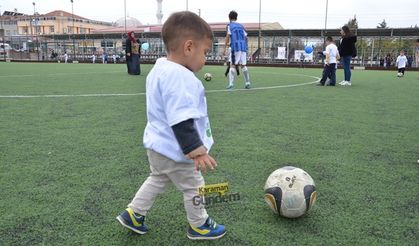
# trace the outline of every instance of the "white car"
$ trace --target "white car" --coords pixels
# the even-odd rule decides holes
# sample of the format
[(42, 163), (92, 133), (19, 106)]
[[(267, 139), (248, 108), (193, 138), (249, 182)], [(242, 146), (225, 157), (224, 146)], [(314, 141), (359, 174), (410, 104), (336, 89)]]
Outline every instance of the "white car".
[(11, 49), (9, 44), (5, 43), (0, 43), (0, 55), (2, 55), (6, 53), (7, 54), (10, 50)]

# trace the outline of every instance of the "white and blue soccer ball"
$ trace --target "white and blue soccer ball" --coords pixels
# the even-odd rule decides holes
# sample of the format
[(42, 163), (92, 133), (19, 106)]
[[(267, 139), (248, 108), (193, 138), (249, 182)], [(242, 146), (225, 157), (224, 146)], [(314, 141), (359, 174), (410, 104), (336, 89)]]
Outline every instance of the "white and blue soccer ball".
[(397, 77), (402, 77), (403, 75), (403, 74), (399, 72), (398, 74), (397, 72)]
[(211, 81), (212, 77), (211, 73), (205, 73), (204, 76), (204, 80), (207, 81)]
[(264, 188), (265, 193), (264, 198), (267, 203), (274, 213), (287, 218), (295, 218), (300, 217), (307, 213), (311, 209), (315, 202), (317, 197), (317, 193), (314, 181), (309, 174), (302, 169), (290, 166), (286, 166), (272, 172), (266, 181)]

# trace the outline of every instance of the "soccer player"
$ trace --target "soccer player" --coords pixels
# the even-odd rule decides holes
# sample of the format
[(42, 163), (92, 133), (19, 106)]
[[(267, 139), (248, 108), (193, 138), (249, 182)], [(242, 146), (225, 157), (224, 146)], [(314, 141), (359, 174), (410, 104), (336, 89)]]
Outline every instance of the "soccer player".
[(406, 58), (404, 50), (401, 50), (400, 53), (401, 54), (397, 57), (396, 64), (398, 68), (398, 77), (400, 77), (404, 76), (404, 74), (407, 62), (407, 58)]
[(332, 37), (327, 37), (326, 40), (326, 46), (327, 44), (325, 51), (322, 53), (326, 56), (322, 79), (320, 81), (319, 85), (323, 86), (328, 78), (330, 79), (329, 86), (335, 86), (336, 82), (336, 68), (337, 62), (340, 58), (340, 57), (337, 46), (335, 44)]
[(244, 28), (241, 24), (237, 22), (237, 12), (233, 10), (229, 14), (229, 18), (230, 22), (227, 28), (227, 33), (225, 41), (225, 47), (224, 54), (226, 54), (226, 50), (229, 44), (231, 48), (232, 60), (230, 65), (229, 76), (228, 75), (229, 83), (226, 89), (232, 89), (234, 85), (234, 80), (236, 76), (236, 70), (235, 66), (240, 65), (245, 81), (245, 88), (250, 89), (251, 85), (249, 73), (247, 66), (247, 52), (248, 48), (247, 41), (247, 34)]
[(94, 53), (92, 56), (92, 63), (94, 64), (96, 60), (96, 56)]
[(201, 173), (209, 169), (214, 169), (217, 165), (216, 161), (208, 154), (213, 142), (207, 111), (205, 92), (202, 83), (195, 75), (205, 64), (206, 54), (211, 50), (213, 34), (209, 25), (196, 14), (188, 11), (173, 13), (162, 26), (162, 37), (166, 48), (167, 58), (158, 59), (146, 79), (146, 100), (147, 124), (144, 133), (143, 142), (147, 152), (151, 173), (138, 191), (126, 210), (116, 218), (123, 226), (137, 233), (144, 234), (149, 230), (145, 224), (145, 217), (159, 194), (163, 193), (172, 182), (183, 194), (184, 206), (189, 224), (187, 235), (189, 239), (214, 239), (221, 238), (226, 232), (225, 227), (217, 223), (209, 217), (203, 204), (194, 202), (199, 195), (198, 189), (204, 185), (204, 179)]

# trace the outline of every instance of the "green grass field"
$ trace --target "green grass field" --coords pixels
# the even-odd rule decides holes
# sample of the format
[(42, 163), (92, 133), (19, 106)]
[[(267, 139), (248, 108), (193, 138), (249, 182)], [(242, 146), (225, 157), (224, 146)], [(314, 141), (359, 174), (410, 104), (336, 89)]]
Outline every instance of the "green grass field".
[[(310, 84), (292, 87), (287, 86), (315, 81), (322, 74), (320, 69), (249, 68), (254, 88), (282, 86), (282, 87), (225, 92), (224, 66), (205, 66), (199, 76), (208, 71), (213, 74), (213, 80), (205, 83), (212, 129), (216, 143), (211, 152), (220, 165), (216, 171), (205, 174), (206, 184), (229, 182), (231, 192), (240, 194), (240, 201), (209, 207), (208, 212), (217, 222), (225, 224), (228, 230), (226, 236), (218, 241), (198, 243), (205, 245), (418, 245), (419, 236), (419, 73), (407, 71), (403, 79), (396, 78), (396, 71), (353, 71), (353, 87), (320, 87)], [(146, 122), (145, 111), (145, 76), (152, 66), (142, 65), (143, 76), (128, 76), (124, 65), (0, 63), (0, 214), (0, 245), (196, 245), (186, 238), (187, 223), (181, 194), (172, 187), (157, 200), (146, 220), (151, 232), (142, 236), (132, 233), (119, 225), (115, 218), (127, 205), (149, 172), (142, 136)], [(273, 170), (286, 165), (293, 165), (305, 169), (315, 180), (319, 195), (316, 205), (305, 217), (293, 220), (275, 217), (263, 200), (263, 187), (266, 179)], [(65, 97), (6, 98), (6, 95), (74, 95)], [(243, 80), (241, 76), (235, 88), (243, 88)], [(135, 94), (115, 96), (97, 96), (100, 94)], [(338, 81), (342, 80), (342, 70), (338, 70)]]

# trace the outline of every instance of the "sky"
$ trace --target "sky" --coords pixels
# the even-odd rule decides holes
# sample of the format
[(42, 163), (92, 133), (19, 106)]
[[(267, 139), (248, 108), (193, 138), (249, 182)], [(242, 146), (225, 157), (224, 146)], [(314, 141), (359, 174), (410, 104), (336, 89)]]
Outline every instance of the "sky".
[[(410, 27), (415, 24), (419, 25), (419, 0), (399, 0), (395, 1), (385, 0), (328, 0), (328, 15), (327, 28), (339, 28), (356, 14), (360, 28), (374, 28), (385, 19), (389, 27)], [(278, 22), (286, 29), (316, 29), (325, 27), (326, 0), (261, 0), (261, 22)], [(163, 0), (163, 22), (173, 12), (185, 10), (188, 2), (188, 10), (198, 13), (208, 22), (227, 22), (229, 11), (235, 9), (238, 13), (238, 22), (259, 22), (259, 0)], [(124, 0), (74, 0), (74, 14), (95, 20), (113, 22), (124, 16)], [(0, 0), (0, 9), (2, 13), (6, 10), (12, 11), (16, 8), (20, 13), (32, 14), (34, 10), (32, 2), (35, 2), (35, 11), (41, 14), (56, 10), (63, 10), (71, 13), (71, 0)], [(156, 14), (157, 10), (157, 0), (126, 0), (127, 10), (127, 15), (138, 19), (144, 24), (157, 24)]]

